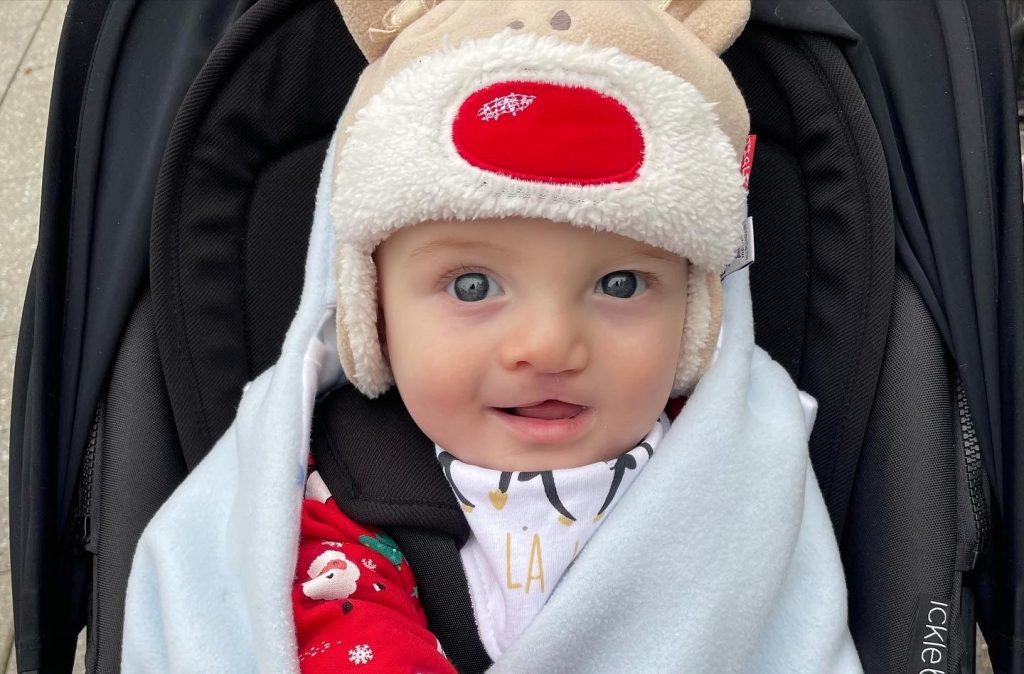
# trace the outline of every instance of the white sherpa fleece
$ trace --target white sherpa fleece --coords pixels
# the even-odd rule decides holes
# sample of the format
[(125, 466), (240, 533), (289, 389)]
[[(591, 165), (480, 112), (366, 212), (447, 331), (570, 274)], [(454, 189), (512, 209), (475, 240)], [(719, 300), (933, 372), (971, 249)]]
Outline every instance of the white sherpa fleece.
[[(338, 161), (331, 212), (339, 239), (368, 254), (395, 229), (431, 219), (470, 220), (514, 216), (542, 218), (617, 233), (681, 255), (702, 269), (718, 271), (731, 261), (742, 237), (747, 202), (734, 149), (718, 124), (713, 108), (693, 85), (664, 69), (611, 48), (599, 49), (534, 34), (516, 35), (509, 31), (430, 54), (394, 76), (354, 117)], [(598, 185), (550, 184), (517, 179), (480, 169), (461, 159), (452, 139), (452, 123), (462, 103), (475, 91), (495, 83), (516, 80), (546, 82), (594, 89), (622, 103), (637, 121), (644, 138), (644, 158), (636, 181)]]
[[(720, 271), (732, 258), (742, 236), (747, 201), (734, 149), (719, 125), (713, 107), (693, 85), (664, 69), (611, 48), (600, 49), (534, 34), (515, 35), (510, 31), (448, 48), (420, 59), (394, 77), (356, 113), (340, 148), (330, 209), (338, 242), (339, 324), (342, 362), (349, 377), (366, 395), (377, 396), (393, 383), (378, 340), (375, 274), (371, 254), (380, 242), (400, 228), (429, 220), (471, 220), (517, 216), (540, 218), (619, 234), (686, 257), (697, 269), (691, 276), (696, 304), (690, 307), (675, 390), (681, 394), (690, 390), (703, 363), (692, 355), (703, 353), (711, 339), (708, 292), (702, 274)], [(633, 115), (644, 138), (644, 158), (635, 181), (596, 185), (553, 184), (522, 180), (483, 170), (463, 160), (453, 142), (452, 123), (465, 99), (481, 88), (504, 81), (533, 81), (591, 88), (617, 100)]]

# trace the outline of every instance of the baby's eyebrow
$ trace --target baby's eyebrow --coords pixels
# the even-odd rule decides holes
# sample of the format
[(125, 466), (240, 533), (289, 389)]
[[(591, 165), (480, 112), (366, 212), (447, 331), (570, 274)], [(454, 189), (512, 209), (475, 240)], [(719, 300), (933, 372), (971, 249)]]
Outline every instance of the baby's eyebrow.
[(620, 259), (628, 259), (636, 257), (646, 257), (675, 264), (679, 262), (680, 257), (668, 251), (655, 248), (649, 249), (632, 249), (626, 252)]
[(418, 256), (431, 254), (444, 250), (455, 249), (484, 250), (490, 252), (506, 256), (512, 256), (516, 254), (514, 250), (485, 241), (459, 239), (449, 238), (443, 238), (428, 243), (415, 249), (410, 253), (409, 257), (414, 258)]
[(649, 250), (644, 250), (636, 251), (636, 255), (641, 255), (672, 263), (677, 263), (681, 259), (677, 255), (657, 248)]

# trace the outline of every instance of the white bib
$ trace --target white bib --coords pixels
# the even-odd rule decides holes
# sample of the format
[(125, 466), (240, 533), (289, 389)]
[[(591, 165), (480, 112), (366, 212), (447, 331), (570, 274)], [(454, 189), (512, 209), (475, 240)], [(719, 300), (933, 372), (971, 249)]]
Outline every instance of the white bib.
[(641, 444), (615, 459), (574, 468), (537, 472), (505, 472), (468, 465), (435, 445), (438, 459), (466, 515), (472, 533), (460, 552), (482, 645), (495, 662), (536, 616), (573, 560), (649, 459), (671, 423), (663, 414)]

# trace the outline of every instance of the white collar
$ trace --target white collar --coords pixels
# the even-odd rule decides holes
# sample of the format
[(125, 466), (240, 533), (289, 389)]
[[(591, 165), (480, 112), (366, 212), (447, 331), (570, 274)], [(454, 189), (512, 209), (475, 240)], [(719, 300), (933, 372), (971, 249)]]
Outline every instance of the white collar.
[(460, 552), (482, 642), (491, 658), (496, 660), (535, 617), (572, 561), (646, 464), (669, 427), (668, 417), (663, 414), (640, 444), (616, 458), (579, 467), (539, 472), (504, 472), (463, 463), (438, 446), (434, 448), (466, 516), (472, 534)]

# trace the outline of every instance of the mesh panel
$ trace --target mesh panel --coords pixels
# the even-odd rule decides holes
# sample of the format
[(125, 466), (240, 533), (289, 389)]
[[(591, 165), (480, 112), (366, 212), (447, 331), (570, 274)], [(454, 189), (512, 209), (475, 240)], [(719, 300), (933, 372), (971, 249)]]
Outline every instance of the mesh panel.
[(112, 372), (105, 402), (101, 437), (97, 447), (99, 466), (98, 500), (94, 492), (93, 516), (97, 554), (94, 561), (93, 619), (89, 658), (97, 672), (119, 672), (126, 585), (136, 544), (147, 522), (184, 477), (186, 472), (163, 379), (151, 314), (151, 302), (147, 292), (140, 301), (129, 323)]

